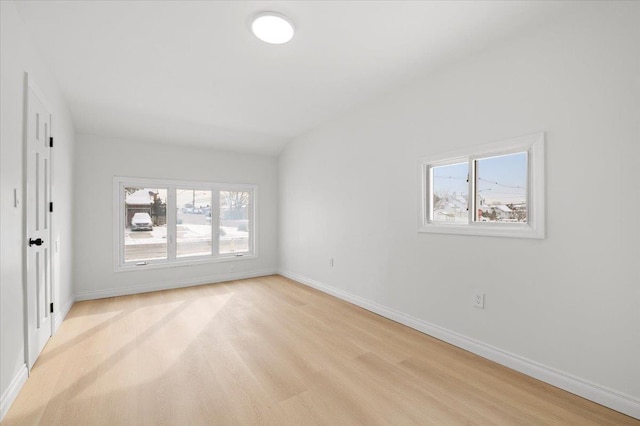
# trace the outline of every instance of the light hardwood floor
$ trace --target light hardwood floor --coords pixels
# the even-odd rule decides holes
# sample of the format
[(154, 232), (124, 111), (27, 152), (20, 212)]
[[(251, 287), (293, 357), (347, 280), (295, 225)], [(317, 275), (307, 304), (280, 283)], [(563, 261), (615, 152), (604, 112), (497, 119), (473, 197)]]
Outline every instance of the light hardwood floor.
[(121, 425), (272, 424), (276, 425), (343, 424), (383, 425), (428, 424), (625, 425), (640, 422), (474, 355), (352, 305), (279, 276), (254, 279), (76, 303), (56, 335), (48, 343), (3, 424)]

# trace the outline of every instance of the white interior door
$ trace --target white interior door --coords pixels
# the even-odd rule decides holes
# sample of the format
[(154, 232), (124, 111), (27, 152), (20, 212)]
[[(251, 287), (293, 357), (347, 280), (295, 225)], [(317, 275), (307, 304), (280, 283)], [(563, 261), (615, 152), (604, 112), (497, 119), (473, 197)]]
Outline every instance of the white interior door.
[(28, 364), (30, 369), (51, 335), (52, 325), (52, 314), (49, 307), (52, 302), (51, 263), (51, 217), (49, 209), (51, 190), (50, 134), (51, 130), (51, 115), (33, 89), (29, 86), (27, 104), (26, 153), (26, 256), (28, 331)]

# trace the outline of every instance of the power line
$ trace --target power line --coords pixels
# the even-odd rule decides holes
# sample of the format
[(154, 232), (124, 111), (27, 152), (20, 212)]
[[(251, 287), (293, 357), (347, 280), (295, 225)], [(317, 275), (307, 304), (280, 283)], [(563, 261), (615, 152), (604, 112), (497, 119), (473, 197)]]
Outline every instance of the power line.
[(467, 177), (463, 177), (447, 176), (434, 176), (434, 178), (445, 179), (450, 179), (463, 180), (467, 180)]
[[(526, 187), (521, 186), (517, 185), (515, 185), (517, 186), (504, 184), (496, 181), (493, 181), (486, 179), (478, 177), (478, 180), (493, 185), (495, 185), (507, 188), (518, 189), (526, 190)], [(443, 179), (464, 180), (468, 180), (468, 178), (466, 177), (450, 176), (434, 176), (434, 179)]]
[(478, 180), (481, 181), (489, 183), (493, 185), (501, 186), (503, 187), (517, 189), (526, 189), (526, 187), (519, 186), (515, 186), (503, 184), (500, 183), (495, 181), (491, 181), (483, 178), (478, 177)]

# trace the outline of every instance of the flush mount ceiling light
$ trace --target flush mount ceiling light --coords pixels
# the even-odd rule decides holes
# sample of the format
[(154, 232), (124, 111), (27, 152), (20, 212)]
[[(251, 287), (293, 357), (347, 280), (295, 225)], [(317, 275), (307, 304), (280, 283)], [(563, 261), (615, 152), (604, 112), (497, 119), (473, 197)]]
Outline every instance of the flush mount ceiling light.
[(285, 16), (276, 12), (263, 12), (256, 15), (253, 20), (251, 27), (252, 31), (256, 37), (265, 42), (272, 44), (282, 44), (291, 40), (294, 34), (294, 26), (291, 20)]

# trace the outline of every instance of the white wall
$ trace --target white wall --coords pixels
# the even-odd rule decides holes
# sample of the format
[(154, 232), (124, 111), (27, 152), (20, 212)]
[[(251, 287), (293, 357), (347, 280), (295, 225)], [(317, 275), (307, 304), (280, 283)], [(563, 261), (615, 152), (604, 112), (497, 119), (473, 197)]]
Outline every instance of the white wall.
[[(640, 220), (640, 3), (615, 3), (583, 5), (581, 15), (569, 17), (486, 50), (435, 71), (414, 82), (350, 112), (292, 142), (281, 155), (279, 165), (279, 259), (281, 272), (360, 302), (374, 304), (461, 335), (498, 349), (570, 375), (570, 381), (590, 387), (621, 401), (616, 407), (640, 415)], [(417, 159), (422, 156), (541, 131), (547, 133), (547, 239), (539, 240), (429, 234), (417, 234)], [(480, 310), (470, 305), (474, 288), (486, 292), (486, 309)], [(328, 266), (330, 257), (335, 258), (335, 267)]]
[[(230, 153), (201, 148), (166, 145), (146, 142), (114, 139), (80, 134), (78, 138), (76, 157), (76, 216), (75, 291), (79, 299), (97, 298), (189, 284), (206, 283), (250, 276), (272, 274), (277, 269), (277, 160), (273, 157)], [(161, 269), (114, 272), (113, 245), (113, 176), (258, 184), (258, 258), (232, 262), (214, 263)], [(235, 272), (229, 272), (232, 265)]]
[(71, 210), (72, 198), (72, 166), (74, 139), (74, 131), (70, 116), (50, 71), (42, 61), (27, 33), (13, 3), (2, 1), (0, 5), (0, 91), (1, 95), (0, 116), (0, 272), (0, 418), (6, 411), (20, 387), (20, 381), (26, 378), (24, 330), (23, 267), (23, 203), (16, 209), (13, 205), (13, 189), (23, 192), (23, 142), (24, 72), (27, 71), (43, 93), (49, 106), (53, 109), (52, 133), (55, 138), (55, 147), (53, 151), (53, 200), (55, 204), (52, 226), (54, 239), (59, 241), (60, 250), (53, 257), (54, 299), (59, 314), (72, 303), (72, 284), (71, 280), (72, 248)]

